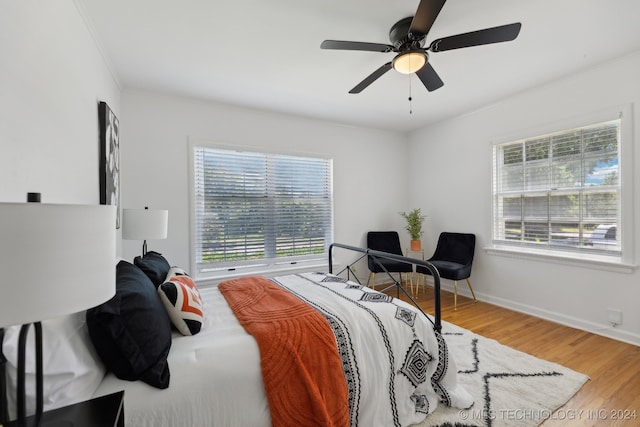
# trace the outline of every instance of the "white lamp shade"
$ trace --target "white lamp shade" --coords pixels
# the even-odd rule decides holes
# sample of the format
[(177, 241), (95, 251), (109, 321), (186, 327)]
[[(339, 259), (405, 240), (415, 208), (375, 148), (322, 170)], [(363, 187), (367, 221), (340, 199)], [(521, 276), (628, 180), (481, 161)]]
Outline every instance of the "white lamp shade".
[(167, 239), (168, 219), (168, 210), (138, 209), (123, 209), (122, 238), (128, 240), (142, 240)]
[(115, 294), (116, 233), (115, 228), (116, 207), (108, 205), (64, 205), (33, 203), (0, 203), (0, 263), (2, 275), (0, 282), (0, 327), (31, 323), (81, 311), (96, 306), (109, 299)]

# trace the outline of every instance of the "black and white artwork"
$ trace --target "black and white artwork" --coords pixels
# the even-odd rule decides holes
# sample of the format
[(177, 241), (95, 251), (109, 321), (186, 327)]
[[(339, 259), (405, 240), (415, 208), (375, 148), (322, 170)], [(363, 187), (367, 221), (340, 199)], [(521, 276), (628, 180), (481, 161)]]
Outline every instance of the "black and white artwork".
[(120, 197), (119, 174), (119, 121), (113, 112), (105, 102), (99, 102), (99, 112), (100, 142), (100, 204), (115, 205), (117, 209), (116, 222), (116, 229), (120, 228)]

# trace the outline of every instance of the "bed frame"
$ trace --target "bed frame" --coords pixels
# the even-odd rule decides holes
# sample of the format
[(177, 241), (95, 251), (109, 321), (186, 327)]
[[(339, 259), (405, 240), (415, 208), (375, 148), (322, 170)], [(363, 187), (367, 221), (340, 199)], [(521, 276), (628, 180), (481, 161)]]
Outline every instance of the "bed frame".
[[(357, 282), (362, 285), (351, 266), (366, 257), (372, 258), (383, 269), (394, 283), (381, 291), (384, 292), (395, 287), (398, 298), (402, 291), (407, 297), (432, 324), (437, 331), (441, 332), (441, 307), (440, 284), (440, 276), (438, 270), (434, 265), (427, 261), (406, 257), (399, 255), (368, 249), (336, 243), (329, 245), (329, 273), (333, 274), (333, 248), (339, 248), (364, 254), (338, 272), (337, 275), (347, 272), (347, 279), (351, 279), (351, 274)], [(406, 290), (399, 281), (396, 280), (384, 266), (377, 259), (388, 259), (426, 267), (430, 272), (434, 279), (434, 321), (428, 316), (420, 306)]]

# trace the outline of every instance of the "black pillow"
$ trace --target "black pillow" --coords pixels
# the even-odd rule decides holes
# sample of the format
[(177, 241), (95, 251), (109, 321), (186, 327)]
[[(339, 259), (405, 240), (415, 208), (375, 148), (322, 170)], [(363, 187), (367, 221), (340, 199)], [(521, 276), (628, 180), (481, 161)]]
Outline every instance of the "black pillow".
[(159, 253), (153, 251), (149, 251), (143, 257), (137, 256), (134, 260), (134, 264), (142, 270), (151, 280), (156, 287), (165, 282), (165, 279), (170, 269), (170, 265), (166, 259)]
[(125, 261), (120, 261), (116, 267), (116, 294), (113, 298), (97, 307), (88, 310), (86, 316), (90, 337), (100, 357), (107, 367), (119, 378), (127, 380), (141, 380), (152, 386), (163, 389), (169, 386), (170, 374), (167, 359), (171, 345), (171, 324), (166, 312), (154, 285), (141, 269)]

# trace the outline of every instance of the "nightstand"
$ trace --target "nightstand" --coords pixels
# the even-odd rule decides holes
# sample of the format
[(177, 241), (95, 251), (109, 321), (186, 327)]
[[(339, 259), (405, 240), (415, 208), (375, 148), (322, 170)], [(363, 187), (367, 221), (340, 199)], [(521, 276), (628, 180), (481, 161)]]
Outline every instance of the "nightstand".
[[(42, 427), (54, 426), (75, 427), (124, 427), (124, 412), (123, 403), (124, 391), (123, 391), (99, 397), (86, 401), (60, 408), (44, 412), (40, 423)], [(4, 425), (6, 427), (19, 427), (19, 423), (15, 420)], [(27, 418), (27, 425), (33, 424), (33, 416)]]

